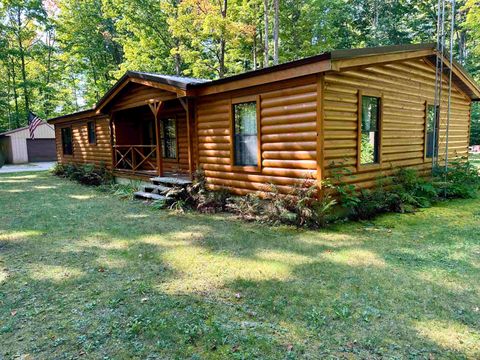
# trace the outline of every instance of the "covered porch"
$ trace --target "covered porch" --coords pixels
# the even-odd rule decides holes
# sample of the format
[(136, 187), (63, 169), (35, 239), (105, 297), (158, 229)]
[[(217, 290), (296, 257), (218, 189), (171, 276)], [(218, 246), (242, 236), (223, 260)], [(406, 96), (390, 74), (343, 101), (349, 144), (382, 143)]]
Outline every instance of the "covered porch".
[(116, 93), (112, 95), (110, 101), (105, 101), (102, 111), (110, 114), (110, 126), (112, 153), (112, 167), (114, 176), (144, 180), (157, 176), (184, 179), (192, 179), (195, 169), (193, 140), (194, 122), (192, 100), (178, 92), (162, 89), (162, 84), (141, 84), (134, 81), (130, 81)]

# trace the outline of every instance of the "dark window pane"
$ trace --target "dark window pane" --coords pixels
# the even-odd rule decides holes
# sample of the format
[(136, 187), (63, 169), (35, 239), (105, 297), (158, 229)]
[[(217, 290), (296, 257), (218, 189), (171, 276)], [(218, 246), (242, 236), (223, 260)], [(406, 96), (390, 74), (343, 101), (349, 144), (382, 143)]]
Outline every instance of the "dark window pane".
[(175, 159), (177, 156), (177, 152), (176, 145), (177, 141), (176, 136), (176, 123), (175, 119), (166, 119), (162, 120), (162, 129), (162, 154), (164, 158), (170, 158)]
[(256, 166), (258, 163), (258, 156), (257, 115), (256, 102), (249, 102), (245, 103), (236, 104), (233, 106), (234, 118), (234, 157), (235, 165), (248, 166)]
[[(426, 149), (426, 158), (432, 158), (435, 152), (436, 157), (438, 153), (438, 149), (439, 121), (439, 106), (435, 107), (434, 105), (428, 105), (427, 110), (427, 117), (426, 122), (427, 120)], [(434, 110), (437, 109), (437, 112)]]
[(88, 122), (87, 125), (88, 134), (88, 138), (89, 144), (95, 144), (96, 142), (96, 134), (95, 123), (93, 122)]
[(380, 118), (379, 114), (380, 106), (380, 98), (367, 96), (362, 96), (362, 114), (361, 145), (360, 164), (370, 164), (379, 162), (379, 124)]
[(73, 154), (73, 150), (72, 137), (71, 128), (62, 128), (61, 130), (62, 146), (63, 154), (66, 155), (71, 155)]

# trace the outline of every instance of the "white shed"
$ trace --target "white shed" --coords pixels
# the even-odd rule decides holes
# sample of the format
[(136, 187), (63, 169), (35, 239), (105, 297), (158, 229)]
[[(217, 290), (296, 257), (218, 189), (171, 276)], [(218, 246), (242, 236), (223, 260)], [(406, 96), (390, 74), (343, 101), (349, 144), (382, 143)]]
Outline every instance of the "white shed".
[(6, 159), (7, 163), (16, 164), (31, 162), (50, 161), (56, 161), (55, 134), (53, 126), (45, 122), (44, 122), (35, 129), (35, 139), (31, 139), (30, 136), (28, 127), (20, 128), (2, 133), (0, 133), (0, 149), (6, 153)]

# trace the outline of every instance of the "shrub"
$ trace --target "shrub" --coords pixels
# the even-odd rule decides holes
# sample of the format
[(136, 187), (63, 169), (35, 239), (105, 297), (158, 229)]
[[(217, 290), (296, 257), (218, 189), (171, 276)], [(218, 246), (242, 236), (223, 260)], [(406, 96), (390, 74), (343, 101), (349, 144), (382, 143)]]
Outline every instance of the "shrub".
[(447, 198), (473, 198), (477, 196), (478, 191), (480, 188), (480, 176), (477, 168), (465, 158), (464, 158), (451, 162), (447, 168), (440, 166), (435, 167), (433, 171), (433, 181), (439, 193)]
[(271, 185), (271, 190), (267, 198), (269, 202), (264, 211), (266, 219), (273, 223), (279, 223), (316, 228), (325, 226), (332, 218), (332, 210), (337, 201), (327, 193), (321, 193), (317, 182), (309, 179), (295, 185), (291, 194), (281, 194), (276, 186)]
[(123, 199), (131, 199), (136, 191), (138, 191), (139, 186), (139, 182), (131, 182), (127, 184), (119, 184), (111, 182), (112, 183), (103, 184), (100, 189), (103, 191), (111, 193), (113, 195)]
[(226, 206), (227, 210), (238, 215), (241, 219), (249, 221), (260, 221), (265, 220), (264, 215), (265, 201), (256, 193), (250, 193), (243, 196), (237, 196), (229, 198)]
[(201, 171), (197, 171), (194, 177), (193, 183), (185, 188), (174, 187), (174, 188), (165, 194), (169, 198), (173, 199), (173, 201), (169, 202), (169, 207), (176, 210), (183, 211), (191, 209), (206, 213), (213, 213), (225, 211), (227, 207), (228, 198), (231, 196), (229, 192), (225, 190), (215, 191), (209, 191), (206, 187), (205, 175)]
[(359, 191), (356, 203), (352, 208), (350, 218), (362, 220), (370, 219), (381, 213), (388, 212), (398, 212), (400, 213), (413, 212), (418, 208), (427, 207), (437, 200), (438, 196), (437, 190), (431, 182), (420, 176), (416, 170), (402, 168), (395, 173), (389, 180), (379, 180), (373, 189), (363, 189)]
[(66, 178), (77, 181), (82, 184), (92, 186), (98, 186), (112, 183), (113, 178), (110, 172), (106, 169), (104, 165), (98, 166), (91, 164), (78, 165), (73, 163), (67, 164), (58, 164), (53, 168), (52, 173), (57, 176)]

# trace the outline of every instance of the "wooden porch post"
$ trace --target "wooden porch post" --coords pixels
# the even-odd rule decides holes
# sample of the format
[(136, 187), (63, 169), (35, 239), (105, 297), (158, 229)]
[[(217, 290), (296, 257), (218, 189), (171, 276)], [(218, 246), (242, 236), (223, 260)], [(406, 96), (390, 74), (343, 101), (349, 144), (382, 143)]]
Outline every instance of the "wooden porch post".
[(194, 124), (194, 117), (193, 100), (188, 98), (186, 100), (186, 104), (185, 108), (186, 112), (187, 132), (188, 148), (188, 154), (189, 174), (191, 179), (193, 180), (194, 174), (193, 166), (194, 162), (193, 140), (195, 135), (193, 134)]
[(161, 148), (160, 138), (160, 127), (158, 121), (158, 114), (164, 103), (160, 101), (156, 101), (148, 104), (152, 112), (153, 112), (155, 124), (156, 142), (156, 146), (157, 168), (157, 174), (158, 176), (162, 176), (163, 172), (163, 168)]
[(111, 171), (115, 170), (116, 166), (116, 148), (114, 147), (115, 145), (115, 134), (114, 136), (115, 131), (114, 118), (114, 113), (111, 113), (110, 118), (109, 124), (110, 128), (110, 139), (112, 155), (112, 166)]

